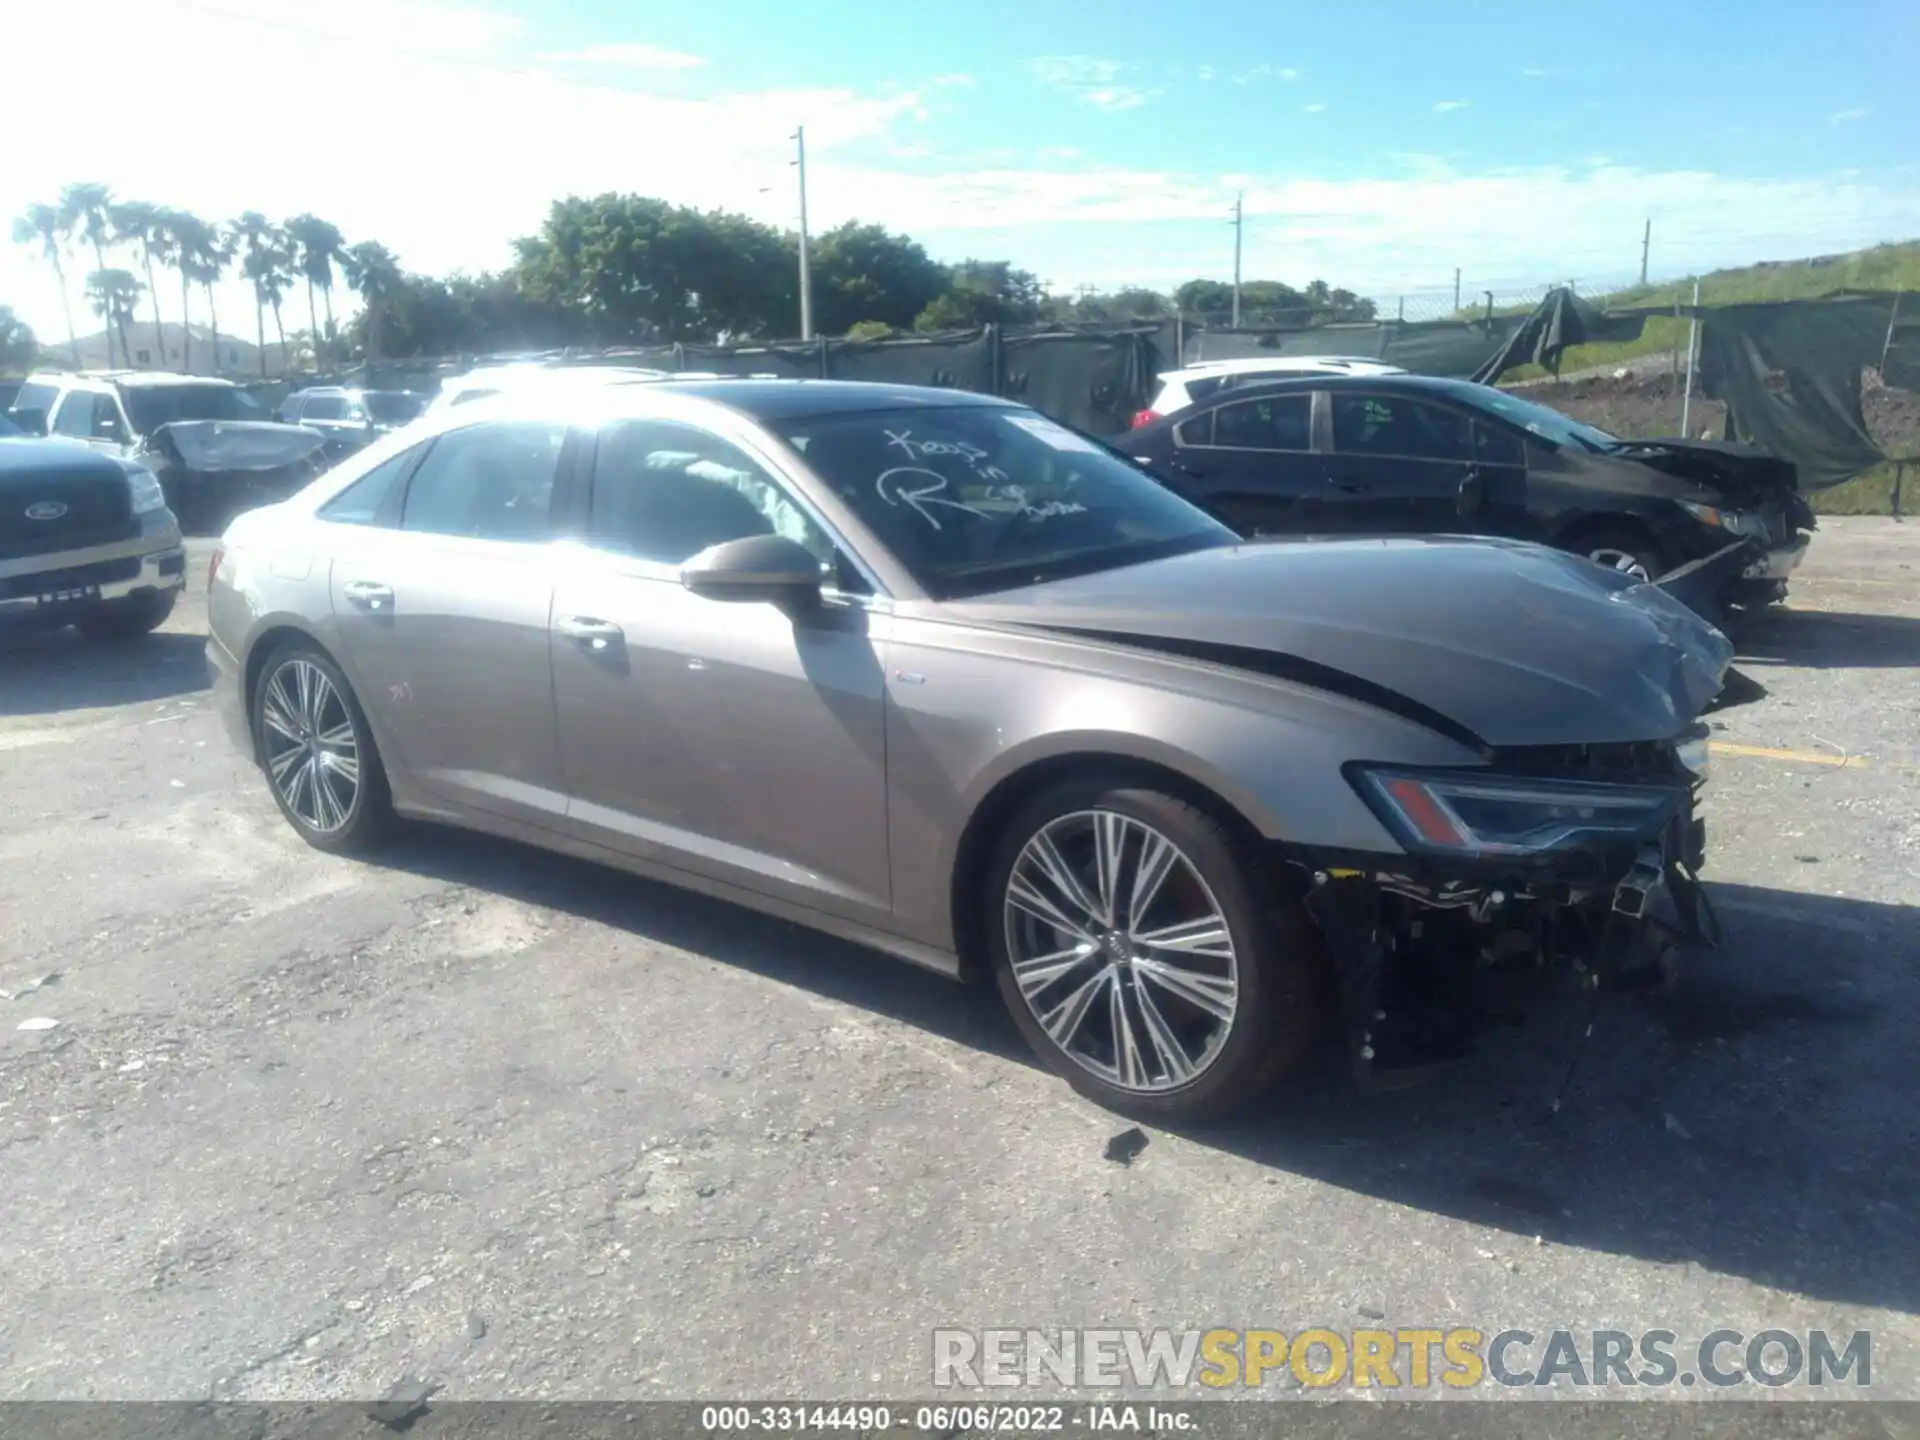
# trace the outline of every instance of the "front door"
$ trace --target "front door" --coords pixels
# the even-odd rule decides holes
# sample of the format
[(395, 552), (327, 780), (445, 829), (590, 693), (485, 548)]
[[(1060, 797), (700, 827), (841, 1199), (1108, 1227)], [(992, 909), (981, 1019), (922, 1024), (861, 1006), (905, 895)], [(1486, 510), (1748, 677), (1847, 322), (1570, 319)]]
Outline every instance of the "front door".
[(1329, 457), (1327, 496), (1334, 529), (1344, 533), (1391, 534), (1458, 533), (1472, 524), (1462, 513), (1463, 490), (1474, 470), (1472, 424), (1467, 416), (1447, 406), (1393, 392), (1366, 392), (1340, 387), (1330, 392), (1332, 453)]
[(557, 828), (564, 821), (565, 799), (555, 743), (548, 631), (554, 579), (551, 509), (566, 427), (543, 422), (490, 422), (439, 435), (405, 480), (404, 496), (380, 524), (374, 515), (342, 527), (329, 582), (342, 663), (375, 718), (387, 757), (429, 804), (434, 798)]
[(1190, 419), (1176, 432), (1175, 464), (1192, 477), (1189, 493), (1242, 535), (1313, 533), (1325, 524), (1325, 457), (1312, 452), (1311, 391), (1229, 401)]
[(609, 422), (598, 436), (584, 542), (559, 575), (553, 606), (552, 665), (571, 828), (584, 839), (792, 903), (872, 924), (886, 924), (892, 907), (887, 839), (883, 661), (887, 616), (862, 596), (831, 588), (819, 609), (794, 616), (764, 602), (733, 603), (694, 596), (680, 584), (679, 564), (711, 545), (754, 534), (781, 533), (813, 549), (831, 580), (842, 576), (833, 541), (766, 461), (735, 440), (675, 421)]

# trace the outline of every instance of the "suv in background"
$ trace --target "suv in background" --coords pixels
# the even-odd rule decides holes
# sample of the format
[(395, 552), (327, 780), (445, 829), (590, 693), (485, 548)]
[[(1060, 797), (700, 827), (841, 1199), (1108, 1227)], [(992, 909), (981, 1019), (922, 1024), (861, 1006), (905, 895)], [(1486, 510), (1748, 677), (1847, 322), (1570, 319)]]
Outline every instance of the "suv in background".
[(1132, 416), (1132, 428), (1140, 428), (1236, 384), (1265, 379), (1282, 379), (1310, 375), (1396, 375), (1409, 373), (1400, 367), (1367, 358), (1329, 356), (1295, 357), (1274, 356), (1197, 362), (1181, 369), (1161, 373), (1154, 403)]
[(30, 377), (15, 394), (9, 414), (26, 431), (85, 442), (98, 450), (135, 459), (158, 476), (170, 509), (186, 525), (218, 530), (232, 514), (251, 505), (285, 498), (323, 469), (323, 436), (316, 430), (277, 423), (252, 396), (228, 380), (153, 372), (38, 373)]
[(92, 639), (143, 634), (165, 622), (185, 581), (185, 554), (180, 530), (153, 471), (126, 456), (105, 453), (74, 440), (32, 437), (0, 415), (0, 623), (73, 624)]
[(425, 412), (427, 398), (410, 391), (361, 389), (321, 385), (294, 392), (283, 401), (276, 415), (280, 422), (313, 428), (325, 436), (327, 454), (335, 459), (358, 450), (389, 431), (403, 427)]

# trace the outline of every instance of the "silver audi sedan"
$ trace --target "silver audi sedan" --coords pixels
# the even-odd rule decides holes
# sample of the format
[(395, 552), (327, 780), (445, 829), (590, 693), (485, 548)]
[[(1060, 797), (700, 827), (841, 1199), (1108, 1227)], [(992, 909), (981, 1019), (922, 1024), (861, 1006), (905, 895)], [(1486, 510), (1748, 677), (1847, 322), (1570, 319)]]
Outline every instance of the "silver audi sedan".
[(236, 519), (211, 562), (209, 653), (232, 725), (291, 827), (323, 851), (369, 851), (403, 818), (473, 827), (596, 860), (812, 925), (959, 979), (993, 975), (1020, 1028), (1047, 1063), (1101, 1103), (1162, 1121), (1202, 1118), (1246, 1101), (1332, 1039), (1367, 1073), (1425, 1069), (1463, 1049), (1487, 969), (1564, 957), (1625, 964), (1664, 930), (1705, 938), (1702, 715), (1729, 686), (1725, 638), (1657, 588), (1543, 547), (1453, 538), (1242, 541), (1114, 451), (1021, 405), (953, 391), (811, 381), (709, 380), (566, 387), (480, 401), (386, 437), (288, 500)]

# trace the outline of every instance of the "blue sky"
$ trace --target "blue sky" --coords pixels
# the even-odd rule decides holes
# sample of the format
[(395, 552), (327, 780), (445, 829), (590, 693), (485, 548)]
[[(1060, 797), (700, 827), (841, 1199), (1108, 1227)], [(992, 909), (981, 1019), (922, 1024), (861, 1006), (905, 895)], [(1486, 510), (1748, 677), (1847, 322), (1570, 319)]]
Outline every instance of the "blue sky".
[[(1655, 276), (1920, 236), (1920, 10), (1908, 0), (1721, 0), (1717, 3), (1346, 3), (976, 0), (961, 5), (787, 0), (94, 0), (93, 28), (117, 38), (79, 66), (35, 69), (13, 97), (61, 143), (12, 148), (0, 190), (8, 214), (78, 178), (208, 213), (319, 211), (356, 237), (384, 238), (415, 269), (498, 267), (556, 194), (622, 188), (791, 224), (796, 211), (788, 134), (807, 125), (813, 225), (861, 217), (913, 233), (942, 258), (1009, 257), (1057, 286), (1172, 285), (1195, 274), (1230, 274), (1232, 196), (1246, 191), (1245, 273), (1300, 283), (1318, 277), (1421, 309), (1449, 291), (1456, 265), (1468, 294), (1572, 279), (1596, 289), (1637, 269), (1642, 220), (1652, 217)], [(22, 251), (0, 256), (0, 296), (51, 335), (59, 314), (47, 279)], [(58, 9), (35, 5), (8, 23), (22, 54), (65, 54), (72, 36)]]

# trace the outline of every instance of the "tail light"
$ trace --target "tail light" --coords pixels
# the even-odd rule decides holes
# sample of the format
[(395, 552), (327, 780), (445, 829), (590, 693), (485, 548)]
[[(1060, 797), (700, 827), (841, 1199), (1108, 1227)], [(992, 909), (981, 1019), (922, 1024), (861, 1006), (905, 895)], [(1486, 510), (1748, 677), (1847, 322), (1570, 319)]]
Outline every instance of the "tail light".
[(1138, 429), (1155, 422), (1159, 417), (1152, 409), (1143, 409), (1134, 413), (1131, 419), (1130, 429)]
[(224, 558), (224, 547), (216, 546), (213, 550), (209, 560), (207, 574), (207, 588), (210, 593)]

